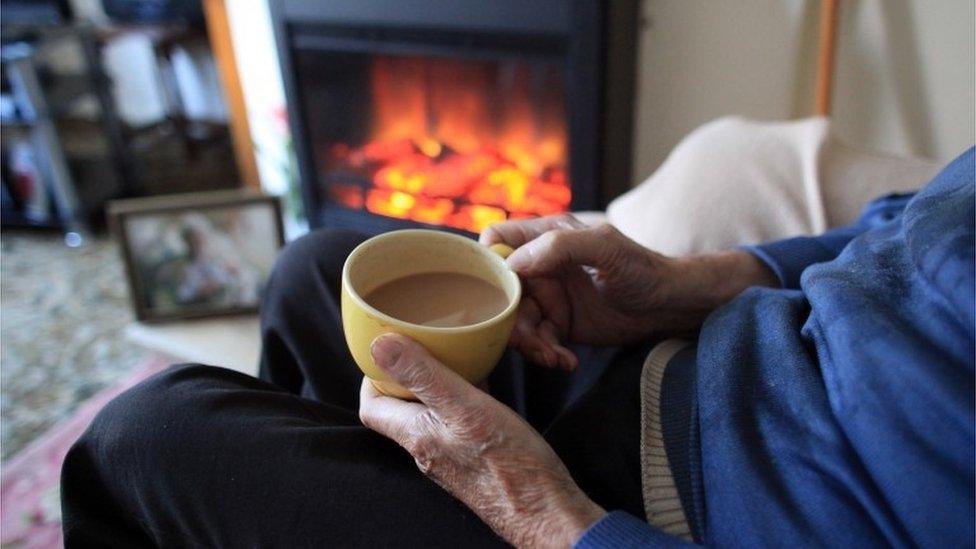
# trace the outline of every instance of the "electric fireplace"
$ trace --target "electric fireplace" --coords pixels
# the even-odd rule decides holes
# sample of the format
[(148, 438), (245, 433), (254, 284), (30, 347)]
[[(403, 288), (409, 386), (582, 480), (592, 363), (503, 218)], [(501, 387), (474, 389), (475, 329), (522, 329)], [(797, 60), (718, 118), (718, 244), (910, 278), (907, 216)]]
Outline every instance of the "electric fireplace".
[(408, 226), (436, 226), (473, 234), (494, 222), (600, 207), (629, 184), (632, 59), (635, 3), (570, 0), (501, 1), (435, 0), (274, 0), (272, 9), (306, 211), (312, 226), (348, 227), (371, 233)]

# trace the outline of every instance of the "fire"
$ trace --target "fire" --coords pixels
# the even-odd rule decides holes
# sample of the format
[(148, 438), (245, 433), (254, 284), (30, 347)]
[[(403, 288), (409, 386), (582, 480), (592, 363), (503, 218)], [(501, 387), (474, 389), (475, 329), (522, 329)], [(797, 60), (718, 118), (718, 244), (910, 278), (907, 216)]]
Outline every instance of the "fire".
[(360, 145), (337, 143), (328, 150), (328, 165), (341, 177), (332, 177), (328, 189), (331, 199), (345, 206), (392, 217), (480, 232), (486, 226), (506, 219), (548, 215), (567, 211), (571, 197), (566, 165), (567, 134), (561, 81), (557, 69), (518, 63), (497, 63), (409, 58), (376, 57), (371, 72), (372, 123), (367, 140)]

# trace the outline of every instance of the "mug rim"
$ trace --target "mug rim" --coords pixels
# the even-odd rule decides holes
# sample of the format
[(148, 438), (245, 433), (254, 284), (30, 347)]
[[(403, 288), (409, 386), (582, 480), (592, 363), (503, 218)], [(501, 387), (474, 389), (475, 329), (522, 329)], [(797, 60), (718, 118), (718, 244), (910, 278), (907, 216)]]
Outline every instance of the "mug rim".
[[(383, 233), (373, 236), (356, 246), (349, 254), (344, 263), (342, 271), (342, 284), (357, 305), (373, 316), (391, 325), (411, 329), (418, 329), (442, 334), (467, 332), (493, 325), (503, 320), (518, 307), (522, 294), (522, 286), (520, 278), (509, 268), (502, 257), (487, 247), (463, 236), (448, 232), (428, 229), (400, 229)], [(384, 313), (367, 303), (351, 282), (349, 273), (351, 261), (366, 248), (375, 245), (378, 241), (389, 238), (395, 238), (406, 233), (420, 233), (460, 241), (481, 253), (490, 257), (492, 261), (498, 262), (507, 272), (511, 273), (515, 281), (515, 294), (505, 309), (490, 318), (475, 324), (450, 327), (438, 327), (412, 323), (401, 320)]]

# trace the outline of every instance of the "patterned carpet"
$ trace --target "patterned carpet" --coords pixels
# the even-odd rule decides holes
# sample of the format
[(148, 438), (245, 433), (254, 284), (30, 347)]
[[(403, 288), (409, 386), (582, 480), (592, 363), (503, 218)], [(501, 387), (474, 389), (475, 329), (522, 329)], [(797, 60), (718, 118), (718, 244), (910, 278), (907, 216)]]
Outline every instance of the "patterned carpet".
[(67, 417), (84, 401), (99, 391), (120, 381), (139, 365), (146, 351), (124, 340), (122, 329), (132, 321), (122, 263), (113, 242), (104, 237), (94, 238), (81, 248), (67, 248), (58, 234), (23, 233), (4, 231), (0, 236), (0, 374), (0, 456), (4, 460), (59, 421)]

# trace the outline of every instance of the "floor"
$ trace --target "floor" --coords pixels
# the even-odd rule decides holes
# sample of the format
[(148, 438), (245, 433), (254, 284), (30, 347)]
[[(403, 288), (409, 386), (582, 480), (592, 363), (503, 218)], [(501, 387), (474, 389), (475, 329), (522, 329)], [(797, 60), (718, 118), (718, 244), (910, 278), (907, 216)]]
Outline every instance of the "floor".
[[(0, 236), (0, 412), (0, 459), (5, 460), (60, 420), (67, 418), (80, 404), (95, 393), (122, 380), (140, 363), (146, 351), (128, 340), (122, 332), (132, 321), (123, 266), (114, 242), (106, 236), (93, 237), (83, 248), (67, 249), (60, 234), (20, 232), (4, 229)], [(145, 135), (138, 160), (143, 194), (152, 195), (233, 188), (238, 184), (230, 141), (225, 135), (189, 151), (173, 136), (165, 132)], [(85, 132), (66, 133), (67, 147), (84, 147), (90, 140)], [(98, 173), (77, 173), (80, 183), (101, 184)]]
[(69, 416), (81, 403), (100, 390), (120, 381), (139, 365), (146, 352), (123, 337), (123, 329), (132, 321), (122, 263), (113, 242), (104, 237), (95, 238), (79, 249), (66, 248), (59, 234), (20, 233), (4, 230), (0, 235), (0, 311), (0, 417), (0, 458), (6, 459), (57, 422)]

